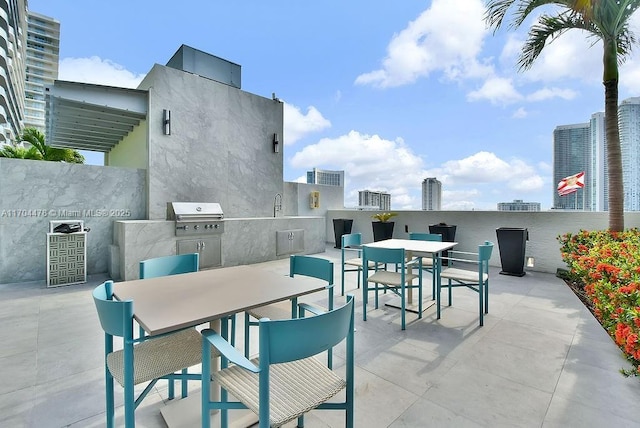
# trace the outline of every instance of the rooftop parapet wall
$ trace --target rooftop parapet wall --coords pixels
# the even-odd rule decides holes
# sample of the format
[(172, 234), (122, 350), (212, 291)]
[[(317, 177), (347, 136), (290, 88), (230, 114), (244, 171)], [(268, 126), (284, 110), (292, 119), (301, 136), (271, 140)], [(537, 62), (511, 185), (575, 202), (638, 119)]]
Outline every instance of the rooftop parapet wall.
[[(455, 248), (464, 251), (477, 251), (477, 246), (486, 240), (493, 241), (496, 245), (489, 264), (497, 267), (501, 266), (496, 229), (502, 227), (527, 228), (530, 239), (526, 242), (526, 256), (535, 258), (534, 268), (526, 268), (524, 270), (554, 273), (560, 268), (567, 268), (561, 257), (557, 237), (568, 232), (575, 233), (581, 230), (603, 230), (608, 228), (608, 212), (556, 211), (524, 212), (474, 211), (404, 211), (393, 210), (399, 214), (391, 220), (395, 222), (393, 238), (408, 239), (408, 233), (404, 231), (406, 225), (409, 232), (428, 232), (428, 225), (442, 222), (457, 226), (455, 241), (460, 244)], [(363, 242), (373, 242), (372, 215), (378, 211), (346, 210), (328, 210), (326, 221), (326, 242), (334, 242), (333, 218), (344, 218), (353, 219), (352, 233), (362, 233)], [(625, 224), (627, 228), (640, 227), (640, 212), (625, 212)]]

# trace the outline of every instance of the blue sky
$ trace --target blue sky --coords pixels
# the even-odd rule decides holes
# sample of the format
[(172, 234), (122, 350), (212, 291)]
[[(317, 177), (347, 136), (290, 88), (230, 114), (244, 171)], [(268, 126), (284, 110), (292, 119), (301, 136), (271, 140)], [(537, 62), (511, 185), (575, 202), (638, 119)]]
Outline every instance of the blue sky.
[[(518, 73), (516, 61), (529, 24), (518, 32), (501, 31), (494, 35), (485, 26), (483, 0), (384, 1), (369, 0), (306, 2), (290, 0), (257, 1), (168, 0), (85, 0), (80, 3), (67, 0), (29, 0), (29, 10), (55, 18), (61, 23), (59, 79), (135, 88), (154, 63), (165, 64), (182, 43), (242, 65), (242, 90), (269, 98), (274, 94), (285, 102), (284, 181), (303, 181), (311, 168), (345, 170), (345, 207), (357, 206), (358, 189), (383, 190), (392, 194), (392, 209), (421, 209), (421, 180), (436, 176), (443, 184), (442, 209), (465, 210), (496, 210), (497, 203), (521, 199), (528, 202), (541, 202), (543, 211), (550, 208), (556, 185), (552, 179), (552, 136), (555, 126), (588, 122), (592, 113), (604, 110), (601, 57), (603, 48), (577, 31), (569, 32), (550, 44), (531, 70)], [(640, 60), (633, 56), (621, 67), (620, 100), (640, 94)], [(102, 157), (89, 157), (94, 164)]]

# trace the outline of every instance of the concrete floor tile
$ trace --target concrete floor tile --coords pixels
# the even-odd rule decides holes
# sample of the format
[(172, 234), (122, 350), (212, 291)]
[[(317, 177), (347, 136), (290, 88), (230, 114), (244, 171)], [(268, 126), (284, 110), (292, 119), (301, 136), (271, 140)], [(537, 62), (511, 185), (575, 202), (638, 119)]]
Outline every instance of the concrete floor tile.
[(468, 428), (480, 428), (484, 426), (455, 413), (450, 410), (425, 399), (421, 399), (417, 401), (395, 421), (388, 428), (408, 428), (431, 427), (445, 427)]
[(584, 404), (578, 402), (557, 397), (554, 397), (549, 408), (542, 428), (561, 428), (570, 427), (593, 428), (607, 427), (626, 428), (634, 428), (638, 427), (638, 419), (632, 420), (619, 417), (608, 412), (604, 412)]
[(463, 362), (459, 362), (440, 381), (427, 391), (423, 397), (455, 413), (484, 426), (491, 427), (540, 427), (544, 419), (552, 394), (511, 381), (491, 373), (486, 372)]

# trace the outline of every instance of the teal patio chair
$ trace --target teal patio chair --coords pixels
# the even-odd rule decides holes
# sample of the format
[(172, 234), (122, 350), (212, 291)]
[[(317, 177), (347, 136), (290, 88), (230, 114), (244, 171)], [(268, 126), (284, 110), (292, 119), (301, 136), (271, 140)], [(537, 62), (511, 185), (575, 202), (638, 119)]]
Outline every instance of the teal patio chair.
[[(486, 240), (483, 244), (479, 245), (477, 253), (453, 250), (449, 250), (449, 255), (442, 258), (449, 260), (449, 268), (442, 270), (440, 276), (440, 288), (437, 293), (437, 318), (440, 319), (441, 313), (441, 305), (440, 292), (442, 287), (448, 287), (448, 305), (452, 306), (452, 288), (457, 287), (466, 287), (478, 293), (479, 301), (479, 325), (483, 327), (483, 315), (488, 313), (489, 268), (489, 262), (492, 252), (494, 244)], [(475, 266), (474, 270), (450, 267), (455, 264), (457, 266), (467, 266), (471, 267)], [(446, 285), (442, 285), (442, 278), (447, 280)]]
[[(139, 273), (140, 279), (145, 279), (195, 272), (199, 271), (199, 253), (182, 254), (158, 257), (145, 260), (139, 262)], [(228, 317), (231, 321), (231, 328), (230, 339), (232, 344), (235, 344), (235, 315)], [(181, 397), (185, 399), (188, 395), (188, 387), (186, 379), (182, 379)], [(174, 391), (174, 382), (169, 381), (168, 398), (173, 399), (175, 394)], [(140, 326), (140, 337), (144, 338), (145, 332)], [(184, 373), (188, 372), (185, 368)]]
[[(258, 359), (249, 360), (214, 331), (207, 329), (202, 332), (202, 360), (210, 360), (211, 344), (222, 354), (220, 371), (213, 373), (213, 377), (221, 386), (220, 401), (210, 402), (210, 381), (202, 381), (202, 428), (210, 428), (210, 410), (219, 409), (222, 428), (228, 427), (228, 409), (248, 408), (259, 415), (259, 428), (278, 427), (297, 418), (299, 427), (304, 426), (304, 414), (313, 409), (328, 410), (345, 410), (345, 427), (354, 427), (354, 297), (348, 294), (345, 305), (334, 310), (312, 317), (274, 321), (262, 318), (259, 323), (260, 346)], [(342, 342), (346, 337), (345, 378), (341, 377), (314, 357)], [(345, 401), (326, 402), (346, 387)], [(208, 380), (211, 374), (209, 365), (203, 364), (203, 380)], [(228, 401), (228, 393), (237, 399), (236, 403)]]
[[(405, 331), (406, 321), (406, 291), (410, 288), (418, 290), (418, 318), (422, 318), (422, 258), (418, 257), (410, 261), (406, 261), (404, 248), (383, 248), (369, 247), (365, 245), (363, 248), (363, 263), (365, 264), (372, 262), (376, 265), (381, 265), (392, 264), (396, 266), (396, 272), (384, 270), (379, 268), (370, 276), (368, 270), (364, 270), (363, 285), (363, 320), (366, 321), (368, 294), (369, 290), (375, 290), (375, 308), (378, 309), (378, 292), (381, 288), (384, 291), (389, 290), (400, 297), (401, 315), (401, 328)], [(416, 267), (418, 270), (418, 275), (406, 272), (409, 267)], [(413, 280), (418, 278), (418, 284), (413, 284)], [(369, 283), (375, 284), (372, 288)]]
[[(357, 288), (360, 288), (360, 278), (363, 267), (362, 254), (362, 242), (361, 233), (354, 233), (352, 234), (346, 234), (341, 236), (341, 295), (344, 296), (345, 290), (345, 272), (357, 272)], [(370, 270), (375, 269), (375, 264), (371, 263), (369, 265)], [(347, 266), (351, 266), (353, 268), (347, 268)]]
[[(124, 411), (125, 427), (130, 428), (135, 427), (135, 410), (159, 379), (178, 379), (201, 380), (201, 374), (175, 374), (184, 369), (201, 363), (202, 348), (201, 335), (193, 328), (156, 336), (134, 339), (134, 324), (133, 320), (134, 302), (113, 300), (113, 281), (108, 281), (94, 288), (93, 298), (101, 325), (105, 333), (105, 373), (106, 395), (106, 428), (115, 428), (114, 379), (124, 388)], [(114, 336), (123, 338), (123, 349), (114, 351)], [(142, 392), (135, 398), (134, 385), (148, 383)]]
[[(434, 262), (435, 254), (430, 257), (422, 257), (422, 269), (432, 274), (432, 300), (435, 300), (436, 296), (436, 284), (437, 282), (434, 273)], [(416, 240), (429, 241), (442, 242), (442, 235), (434, 233), (426, 233), (413, 232), (409, 233), (409, 240)]]
[[(315, 314), (326, 312), (326, 308), (320, 308), (316, 306), (300, 304), (297, 308), (292, 306), (291, 301), (284, 301), (269, 305), (261, 306), (245, 312), (245, 350), (244, 354), (247, 359), (250, 355), (250, 327), (259, 325), (259, 321), (252, 321), (252, 319), (259, 320), (263, 318), (268, 318), (272, 320), (280, 320), (293, 318), (297, 318), (299, 310), (307, 310)], [(334, 302), (333, 296), (334, 274), (334, 264), (329, 260), (311, 256), (293, 255), (290, 258), (290, 267), (289, 276), (301, 275), (315, 278), (323, 280), (327, 282), (326, 288), (328, 292), (328, 310), (332, 310)], [(328, 365), (330, 369), (332, 365), (332, 353), (329, 349), (328, 358)]]

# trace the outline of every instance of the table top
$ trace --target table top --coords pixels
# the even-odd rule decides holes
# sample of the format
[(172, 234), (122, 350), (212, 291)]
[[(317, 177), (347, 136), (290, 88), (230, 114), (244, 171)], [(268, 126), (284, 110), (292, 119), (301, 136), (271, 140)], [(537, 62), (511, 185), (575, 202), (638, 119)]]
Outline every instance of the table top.
[(113, 288), (115, 297), (119, 300), (134, 300), (134, 319), (151, 335), (160, 334), (200, 324), (260, 306), (286, 300), (326, 289), (326, 281), (306, 281), (291, 277), (287, 274), (280, 274), (248, 265), (206, 270), (190, 273), (115, 283)]
[(414, 253), (438, 253), (452, 248), (458, 244), (457, 242), (426, 241), (422, 240), (394, 239), (388, 239), (371, 243), (365, 244), (363, 246), (382, 248), (403, 248), (407, 251), (410, 251)]

